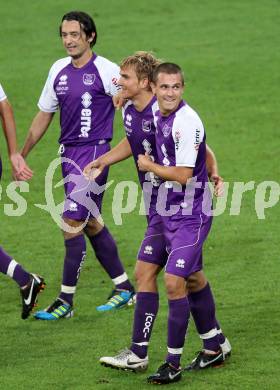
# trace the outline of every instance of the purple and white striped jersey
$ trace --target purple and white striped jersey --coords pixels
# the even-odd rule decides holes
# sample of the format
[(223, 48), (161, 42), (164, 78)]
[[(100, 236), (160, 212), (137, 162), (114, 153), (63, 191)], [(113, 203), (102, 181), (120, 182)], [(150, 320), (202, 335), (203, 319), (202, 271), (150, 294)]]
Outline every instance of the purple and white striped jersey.
[(0, 83), (0, 101), (2, 101), (6, 99), (7, 99), (7, 97)]
[(157, 156), (159, 164), (166, 166), (188, 167), (193, 168), (193, 178), (191, 184), (185, 185), (179, 186), (173, 182), (165, 181), (165, 187), (167, 191), (167, 198), (166, 205), (169, 210), (173, 204), (178, 206), (177, 214), (184, 214), (183, 210), (192, 206), (185, 215), (194, 214), (200, 214), (202, 211), (202, 205), (205, 185), (208, 181), (206, 165), (206, 138), (203, 125), (197, 113), (187, 104), (183, 101), (181, 101), (176, 111), (167, 116), (162, 116), (159, 110), (156, 113), (156, 138)]
[(155, 210), (155, 208), (157, 197), (157, 187), (159, 186), (160, 182), (159, 178), (155, 176), (152, 172), (143, 172), (139, 171), (137, 163), (138, 155), (148, 153), (154, 161), (156, 158), (156, 149), (155, 132), (154, 115), (158, 108), (158, 104), (156, 99), (154, 96), (142, 112), (136, 110), (132, 102), (128, 101), (122, 110), (123, 118), (123, 122), (126, 133), (133, 155), (139, 179), (140, 184), (144, 193), (144, 196), (147, 201), (146, 204), (147, 204), (149, 196), (150, 210)]
[(60, 116), (61, 134), (59, 139), (59, 143), (68, 145), (72, 145), (94, 144), (100, 140), (110, 141), (112, 139), (114, 115), (115, 111), (112, 100), (112, 96), (118, 92), (119, 67), (114, 63), (94, 53), (89, 62), (81, 68), (75, 68), (71, 61), (71, 57), (66, 57), (55, 62), (51, 68), (45, 85), (38, 103), (40, 110), (44, 112), (55, 112), (60, 110)]

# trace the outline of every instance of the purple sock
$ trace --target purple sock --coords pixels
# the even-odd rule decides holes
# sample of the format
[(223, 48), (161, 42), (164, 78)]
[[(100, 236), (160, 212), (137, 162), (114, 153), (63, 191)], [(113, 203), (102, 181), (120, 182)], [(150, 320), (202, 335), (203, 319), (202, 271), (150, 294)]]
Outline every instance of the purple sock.
[(183, 350), (188, 324), (190, 313), (189, 305), (187, 297), (171, 300), (169, 300), (168, 331), (168, 355), (167, 353), (166, 361), (176, 368), (180, 368), (180, 360)]
[(217, 352), (220, 348), (220, 345), (217, 333), (216, 327), (215, 308), (215, 304), (213, 296), (208, 282), (207, 285), (201, 290), (197, 292), (191, 293), (188, 296), (190, 307), (191, 313), (195, 323), (198, 332), (203, 342), (204, 349), (213, 351)]
[(83, 234), (65, 241), (66, 252), (64, 261), (63, 278), (62, 282), (61, 291), (59, 298), (64, 300), (71, 305), (73, 304), (73, 297), (76, 290), (76, 286), (78, 281), (81, 269), (85, 258), (86, 252), (86, 242)]
[(0, 247), (0, 272), (7, 275), (15, 280), (17, 284), (21, 287), (22, 287), (28, 284), (30, 280), (30, 274), (24, 270), (20, 264), (19, 264), (13, 259), (4, 251), (2, 247)]
[(113, 238), (108, 229), (104, 225), (104, 228), (97, 234), (93, 236), (88, 237), (95, 252), (96, 257), (104, 269), (110, 277), (117, 288), (120, 289), (132, 291), (133, 287), (128, 279), (123, 266), (119, 257), (117, 247), (115, 242)]
[(219, 322), (216, 319), (216, 327), (218, 335), (219, 344), (223, 344), (225, 341), (225, 337), (220, 326)]
[(135, 354), (141, 358), (145, 358), (147, 354), (148, 346), (152, 331), (155, 319), (158, 311), (159, 303), (159, 297), (158, 293), (146, 292), (138, 292), (137, 295), (136, 304), (134, 314), (134, 321), (132, 341), (130, 348)]

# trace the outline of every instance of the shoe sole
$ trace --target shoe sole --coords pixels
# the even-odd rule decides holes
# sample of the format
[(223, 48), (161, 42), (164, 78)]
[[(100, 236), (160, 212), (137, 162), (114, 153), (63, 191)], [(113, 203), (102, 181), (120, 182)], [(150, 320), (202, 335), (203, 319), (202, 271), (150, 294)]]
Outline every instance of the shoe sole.
[(133, 368), (125, 367), (121, 367), (115, 366), (111, 364), (103, 362), (100, 362), (101, 365), (105, 367), (118, 370), (134, 372), (135, 373), (139, 372), (143, 372), (147, 370), (148, 366), (144, 367)]
[(159, 381), (155, 379), (154, 380), (152, 379), (148, 380), (150, 379), (147, 379), (147, 382), (151, 384), (163, 385), (170, 384), (180, 381), (182, 378), (183, 377), (179, 377), (179, 379), (176, 379), (172, 381), (164, 382)]

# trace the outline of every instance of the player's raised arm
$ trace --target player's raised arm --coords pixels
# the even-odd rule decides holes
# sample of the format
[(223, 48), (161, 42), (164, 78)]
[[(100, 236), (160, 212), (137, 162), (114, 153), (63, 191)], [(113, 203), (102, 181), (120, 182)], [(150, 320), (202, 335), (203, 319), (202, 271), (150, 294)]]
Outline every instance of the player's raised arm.
[(96, 174), (92, 175), (94, 169), (98, 169), (100, 174), (106, 166), (109, 166), (129, 158), (132, 154), (131, 147), (126, 137), (120, 141), (121, 142), (108, 152), (103, 155), (97, 159), (88, 164), (84, 169), (83, 174), (89, 179), (96, 179)]
[(217, 196), (222, 196), (224, 190), (224, 186), (223, 179), (219, 174), (218, 165), (216, 157), (213, 150), (206, 144), (206, 164), (207, 168), (208, 176), (210, 180), (214, 185), (214, 194)]
[(29, 153), (34, 146), (35, 146), (45, 133), (49, 126), (51, 122), (54, 115), (54, 113), (52, 112), (47, 112), (39, 111), (34, 118), (31, 125), (26, 138), (24, 145), (22, 149), (22, 155), (25, 159)]

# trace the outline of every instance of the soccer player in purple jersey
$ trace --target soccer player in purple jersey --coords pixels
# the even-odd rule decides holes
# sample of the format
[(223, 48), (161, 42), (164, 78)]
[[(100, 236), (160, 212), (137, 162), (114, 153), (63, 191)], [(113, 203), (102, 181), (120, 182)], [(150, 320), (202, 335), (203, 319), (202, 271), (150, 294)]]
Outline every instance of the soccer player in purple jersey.
[[(159, 110), (156, 114), (157, 119), (156, 132), (157, 162), (153, 161), (148, 155), (138, 155), (138, 168), (144, 172), (152, 172), (163, 180), (166, 196), (166, 208), (169, 212), (173, 206), (172, 213), (162, 215), (162, 221), (164, 225), (164, 235), (167, 243), (168, 257), (165, 269), (165, 282), (169, 304), (167, 348), (168, 352), (165, 363), (159, 367), (156, 373), (148, 377), (148, 382), (154, 384), (171, 383), (181, 379), (181, 373), (180, 360), (183, 349), (189, 318), (191, 304), (193, 308), (192, 313), (199, 333), (204, 342), (204, 348), (187, 368), (188, 370), (199, 369), (222, 364), (224, 360), (224, 355), (220, 345), (216, 327), (215, 306), (209, 285), (202, 271), (202, 252), (203, 244), (210, 230), (212, 218), (208, 216), (209, 209), (204, 212), (203, 203), (208, 179), (206, 165), (206, 146), (205, 133), (202, 122), (196, 112), (186, 103), (182, 99), (184, 88), (184, 78), (181, 70), (176, 64), (168, 63), (163, 63), (156, 68), (153, 77), (153, 90), (158, 100)], [(197, 275), (200, 280), (201, 289), (186, 295), (186, 282), (192, 282), (193, 275)], [(187, 196), (189, 189), (194, 190), (191, 198)]]
[[(112, 357), (103, 357), (99, 360), (106, 366), (139, 371), (147, 368), (148, 363), (147, 350), (158, 308), (159, 297), (157, 287), (157, 275), (165, 265), (168, 257), (166, 250), (166, 241), (164, 235), (164, 227), (156, 207), (158, 189), (160, 182), (158, 178), (150, 172), (142, 172), (138, 170), (139, 180), (147, 202), (148, 226), (138, 254), (138, 259), (136, 264), (135, 275), (137, 282), (137, 299), (134, 317), (134, 327), (131, 347)], [(158, 105), (150, 87), (151, 76), (158, 62), (150, 53), (139, 52), (134, 55), (124, 59), (121, 65), (121, 77), (119, 81), (124, 98), (130, 99), (123, 108), (123, 118), (126, 136), (116, 147), (87, 166), (84, 173), (90, 178), (91, 170), (96, 168), (102, 171), (105, 167), (123, 160), (132, 155), (137, 163), (138, 155), (146, 153), (153, 160), (157, 159), (154, 118), (155, 113), (158, 109)], [(212, 298), (211, 291), (202, 271), (193, 274), (189, 279), (187, 286), (190, 299), (190, 305), (191, 311), (198, 327), (198, 331), (202, 337), (208, 331), (198, 325), (203, 321), (198, 319), (205, 317), (208, 306), (199, 304), (199, 298), (205, 299), (208, 295)], [(216, 182), (218, 192), (220, 191), (221, 179), (218, 174), (216, 160), (212, 151), (207, 146), (207, 162), (209, 172)], [(214, 327), (219, 329), (219, 341), (226, 355), (230, 352), (230, 347), (228, 342), (222, 334), (218, 324)], [(204, 347), (209, 347), (213, 340), (207, 340), (205, 336)], [(211, 304), (208, 309), (212, 311)], [(195, 294), (199, 291), (204, 293)]]
[[(22, 300), (22, 311), (21, 315), (22, 319), (26, 319), (29, 315), (36, 303), (39, 292), (44, 289), (45, 285), (43, 278), (35, 274), (31, 274), (27, 271), (0, 247), (0, 272), (7, 275), (11, 278), (14, 279), (20, 288)], [(0, 83), (0, 117), (2, 122), (3, 128), (7, 143), (9, 156), (12, 168), (13, 174), (22, 180), (27, 180), (31, 178), (33, 173), (32, 172), (17, 149), (16, 128), (13, 112), (12, 108)], [(0, 160), (0, 181), (2, 174), (2, 168), (1, 157)]]
[[(31, 125), (22, 153), (25, 158), (33, 147), (45, 133), (51, 122), (56, 111), (60, 110), (60, 118), (61, 132), (59, 140), (62, 159), (62, 169), (66, 199), (63, 220), (77, 232), (64, 231), (65, 246), (66, 250), (61, 291), (57, 299), (44, 311), (40, 311), (35, 314), (36, 319), (55, 320), (64, 317), (71, 317), (73, 312), (73, 298), (86, 251), (86, 245), (85, 234), (89, 240), (97, 258), (114, 283), (115, 287), (107, 304), (99, 306), (96, 310), (105, 311), (120, 307), (131, 302), (134, 295), (134, 289), (126, 274), (118, 254), (116, 243), (100, 217), (103, 193), (97, 194), (87, 189), (87, 184), (82, 174), (84, 167), (91, 161), (109, 150), (113, 131), (113, 122), (115, 110), (111, 97), (118, 92), (117, 81), (119, 77), (119, 67), (110, 61), (92, 52), (92, 47), (96, 44), (97, 34), (95, 23), (89, 15), (83, 12), (74, 11), (63, 16), (60, 28), (60, 35), (68, 56), (55, 62), (50, 71), (38, 104), (40, 110), (35, 117)], [(105, 186), (109, 169), (105, 169), (95, 182), (100, 186)], [(89, 199), (95, 204), (97, 212), (89, 213), (83, 202)], [(67, 181), (68, 177), (78, 178), (77, 183)], [(86, 195), (90, 192), (90, 198)]]

